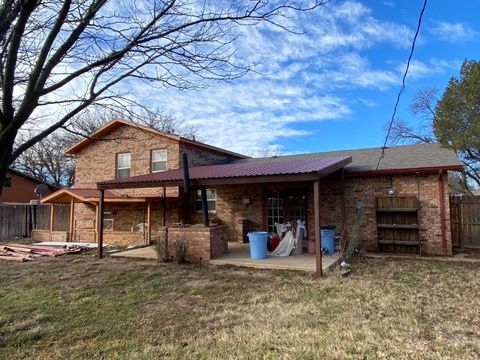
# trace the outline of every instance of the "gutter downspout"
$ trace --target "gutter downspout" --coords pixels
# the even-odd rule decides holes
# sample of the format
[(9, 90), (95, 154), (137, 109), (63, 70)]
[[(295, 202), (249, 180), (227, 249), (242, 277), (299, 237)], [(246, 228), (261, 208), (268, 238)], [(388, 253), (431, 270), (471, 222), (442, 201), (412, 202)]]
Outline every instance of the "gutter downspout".
[(445, 196), (443, 180), (443, 170), (439, 170), (438, 182), (439, 192), (440, 215), (441, 219), (441, 228), (442, 244), (445, 255), (447, 252), (446, 230), (445, 228)]

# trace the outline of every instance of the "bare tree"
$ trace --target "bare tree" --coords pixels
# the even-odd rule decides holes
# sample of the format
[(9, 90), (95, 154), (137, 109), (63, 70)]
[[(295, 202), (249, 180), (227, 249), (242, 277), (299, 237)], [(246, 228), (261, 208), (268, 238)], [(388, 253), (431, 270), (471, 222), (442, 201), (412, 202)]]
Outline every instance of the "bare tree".
[(418, 90), (414, 97), (410, 106), (410, 112), (420, 120), (413, 125), (401, 120), (396, 120), (392, 127), (390, 144), (393, 145), (401, 143), (430, 143), (439, 142), (448, 147), (453, 149), (461, 160), (465, 169), (465, 174), (451, 177), (451, 184), (453, 184), (456, 192), (461, 191), (458, 189), (463, 189), (463, 191), (468, 191), (468, 184), (475, 184), (476, 187), (480, 186), (480, 176), (479, 163), (480, 155), (472, 154), (463, 149), (458, 149), (450, 147), (448, 143), (442, 143), (434, 133), (439, 129), (434, 127), (434, 120), (437, 112), (438, 96), (438, 90), (434, 88), (424, 88)]
[[(68, 123), (74, 117), (91, 106), (117, 107), (135, 103), (132, 86), (120, 86), (129, 80), (140, 80), (149, 85), (188, 89), (205, 86), (209, 80), (231, 80), (248, 73), (249, 67), (240, 67), (232, 61), (234, 52), (232, 45), (237, 36), (237, 26), (252, 26), (263, 22), (292, 32), (281, 20), (293, 12), (315, 9), (329, 0), (313, 0), (309, 3), (299, 0), (247, 0), (220, 2), (177, 0), (4, 0), (0, 5), (0, 78), (1, 88), (0, 125), (0, 193), (3, 186), (6, 170), (23, 152)], [(35, 135), (20, 142), (17, 136), (19, 130), (26, 127), (41, 129)]]
[[(115, 118), (122, 118), (156, 130), (192, 139), (199, 138), (198, 128), (186, 125), (184, 121), (176, 117), (171, 113), (159, 111), (155, 112), (140, 109), (131, 113), (143, 114), (138, 117), (132, 117), (126, 112), (103, 110), (86, 111), (73, 119), (68, 126), (63, 127), (34, 145), (22, 153), (11, 166), (16, 169), (58, 187), (71, 187), (74, 183), (75, 164), (73, 159), (65, 154), (65, 150), (84, 138), (88, 138), (96, 131)], [(122, 139), (117, 136), (94, 140), (98, 141), (121, 141)], [(22, 136), (32, 137), (22, 133)]]
[(74, 181), (74, 162), (72, 158), (65, 155), (64, 151), (71, 145), (70, 139), (62, 132), (55, 132), (34, 145), (21, 154), (12, 165), (12, 167), (24, 173), (28, 174), (57, 187), (69, 187), (73, 185)]
[(133, 122), (146, 126), (159, 131), (174, 135), (177, 135), (192, 140), (201, 141), (203, 138), (198, 128), (194, 125), (190, 125), (183, 119), (178, 118), (174, 113), (160, 110), (158, 108), (155, 112), (144, 109), (139, 113), (141, 114), (139, 118), (135, 117), (129, 118), (128, 116), (124, 116), (124, 118), (129, 119)]
[[(190, 139), (200, 139), (201, 136), (198, 128), (192, 125), (188, 125), (185, 120), (178, 118), (175, 114), (157, 109), (154, 111), (149, 110), (144, 107), (139, 107), (135, 109), (130, 108), (129, 111), (123, 109), (104, 109), (88, 108), (79, 115), (70, 120), (67, 124), (60, 128), (65, 132), (64, 136), (67, 140), (70, 146), (84, 138), (89, 138), (92, 134), (112, 120), (118, 118), (130, 121), (136, 124), (145, 126), (162, 132), (179, 136)], [(103, 139), (109, 141), (119, 141), (123, 138), (116, 137)], [(102, 141), (102, 139), (94, 139), (98, 141)]]
[(390, 144), (394, 145), (400, 143), (429, 143), (438, 142), (433, 132), (432, 124), (432, 120), (435, 114), (435, 108), (437, 100), (438, 90), (434, 88), (424, 88), (418, 90), (414, 96), (409, 108), (412, 115), (416, 116), (419, 121), (414, 125), (408, 123), (402, 120), (397, 119), (392, 126)]

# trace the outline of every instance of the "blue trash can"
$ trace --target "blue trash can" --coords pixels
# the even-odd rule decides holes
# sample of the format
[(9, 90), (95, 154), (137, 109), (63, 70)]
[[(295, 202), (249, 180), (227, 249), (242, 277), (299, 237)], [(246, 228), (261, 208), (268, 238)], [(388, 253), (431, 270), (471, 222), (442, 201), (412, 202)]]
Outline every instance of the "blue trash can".
[(263, 231), (258, 231), (256, 232), (251, 232), (247, 234), (248, 238), (249, 238), (251, 259), (267, 259), (267, 247), (268, 233)]
[(333, 254), (335, 250), (335, 241), (334, 237), (336, 232), (335, 227), (321, 227), (321, 244), (322, 248), (326, 248), (329, 255)]

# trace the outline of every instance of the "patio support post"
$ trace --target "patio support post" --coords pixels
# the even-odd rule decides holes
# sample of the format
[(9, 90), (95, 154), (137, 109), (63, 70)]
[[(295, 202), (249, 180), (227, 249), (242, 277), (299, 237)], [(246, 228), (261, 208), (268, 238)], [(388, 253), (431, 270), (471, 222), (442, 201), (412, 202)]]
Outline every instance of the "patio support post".
[(341, 179), (341, 188), (342, 186), (340, 197), (341, 204), (340, 205), (340, 209), (341, 215), (340, 213), (342, 224), (342, 228), (340, 232), (340, 252), (343, 253), (345, 246), (346, 248), (347, 228), (347, 210), (345, 198), (345, 168), (342, 168)]
[(166, 192), (166, 188), (164, 185), (163, 190), (163, 219), (162, 226), (166, 226), (166, 211), (167, 205)]
[(321, 236), (320, 205), (320, 201), (319, 197), (320, 193), (320, 180), (316, 180), (313, 184), (314, 188), (314, 213), (315, 235), (315, 245), (316, 267), (316, 277), (322, 277), (322, 264), (321, 241)]
[(342, 168), (342, 172), (341, 177), (342, 177), (341, 182), (342, 189), (341, 198), (341, 203), (342, 201), (340, 212), (341, 210), (342, 224), (342, 232), (344, 231), (346, 226), (347, 226), (347, 213), (345, 201), (345, 168)]
[(98, 255), (99, 259), (103, 259), (103, 237), (104, 217), (104, 189), (100, 190), (100, 195), (98, 209), (97, 229), (98, 237)]
[(74, 198), (72, 195), (70, 203), (70, 209), (69, 226), (69, 230), (68, 241), (72, 242), (74, 237), (73, 235), (74, 229), (74, 209), (75, 201), (74, 203)]
[(201, 187), (201, 201), (202, 205), (203, 221), (204, 226), (207, 227), (209, 226), (208, 207), (206, 191), (206, 187), (202, 186), (204, 187)]
[(146, 241), (146, 245), (150, 245), (151, 239), (151, 202), (148, 202), (147, 205), (147, 222)]
[(51, 204), (50, 213), (50, 241), (52, 241), (52, 235), (54, 228), (54, 203)]

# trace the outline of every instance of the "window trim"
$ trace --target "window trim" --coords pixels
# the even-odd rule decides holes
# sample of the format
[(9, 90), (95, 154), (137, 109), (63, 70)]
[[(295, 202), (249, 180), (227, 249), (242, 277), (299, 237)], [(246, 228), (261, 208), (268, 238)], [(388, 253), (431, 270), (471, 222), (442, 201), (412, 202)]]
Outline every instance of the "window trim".
[(118, 152), (120, 153), (116, 153), (115, 170), (115, 179), (124, 179), (119, 177), (119, 170), (127, 169), (128, 168), (119, 168), (119, 156), (128, 154), (130, 157), (130, 161), (129, 172), (129, 176), (127, 177), (131, 177), (132, 159), (132, 157), (131, 152)]
[[(212, 214), (216, 214), (217, 210), (217, 189), (215, 189), (207, 188), (206, 191), (213, 191), (215, 195), (215, 199), (214, 200), (210, 199), (210, 201), (207, 197), (207, 209), (208, 207), (208, 202), (214, 202), (215, 206), (215, 209), (213, 210), (208, 210), (208, 213)], [(195, 191), (194, 200), (194, 211), (197, 213), (202, 213), (202, 209), (198, 210), (197, 211), (196, 206), (197, 202), (200, 202), (201, 205), (201, 194), (199, 199), (196, 197), (200, 194), (197, 193), (202, 190), (197, 189), (199, 190)]]
[[(166, 171), (168, 170), (168, 149), (166, 148), (153, 148), (155, 149), (150, 149), (150, 160), (149, 164), (150, 168), (150, 173), (156, 173)], [(165, 166), (165, 170), (161, 170), (153, 171), (153, 152), (155, 151), (165, 151), (166, 155)]]

